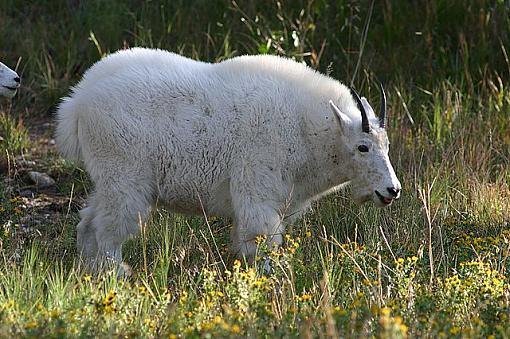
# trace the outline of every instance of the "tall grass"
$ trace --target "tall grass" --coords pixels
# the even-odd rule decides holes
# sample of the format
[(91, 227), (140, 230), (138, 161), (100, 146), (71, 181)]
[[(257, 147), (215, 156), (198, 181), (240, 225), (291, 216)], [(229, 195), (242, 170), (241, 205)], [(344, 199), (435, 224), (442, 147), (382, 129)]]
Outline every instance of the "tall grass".
[(59, 99), (90, 65), (105, 54), (121, 48), (136, 46), (165, 48), (193, 58), (213, 62), (241, 54), (269, 53), (294, 58), (357, 88), (372, 100), (378, 100), (374, 79), (384, 80), (390, 104), (389, 122), (390, 156), (405, 190), (401, 201), (386, 210), (352, 204), (348, 191), (320, 200), (300, 222), (290, 228), (285, 248), (270, 254), (275, 272), (265, 276), (235, 260), (228, 253), (229, 221), (180, 216), (157, 210), (142, 234), (125, 246), (125, 260), (133, 267), (134, 275), (130, 281), (117, 281), (114, 271), (93, 278), (82, 271), (73, 246), (79, 199), (90, 185), (81, 170), (52, 157), (50, 171), (59, 178), (61, 192), (71, 199), (58, 221), (41, 225), (26, 225), (30, 211), (26, 199), (7, 189), (0, 194), (2, 233), (0, 237), (3, 261), (0, 265), (0, 335), (165, 336), (181, 335), (198, 336), (365, 336), (396, 337), (415, 336), (510, 337), (509, 313), (510, 287), (508, 277), (510, 202), (510, 90), (509, 85), (510, 9), (506, 1), (432, 1), (426, 2), (317, 0), (287, 1), (37, 1), (5, 0), (0, 3), (0, 49), (3, 62), (17, 67), (24, 80), (22, 90), (12, 104), (0, 103), (10, 116), (21, 116), (29, 128), (31, 119), (50, 117)]

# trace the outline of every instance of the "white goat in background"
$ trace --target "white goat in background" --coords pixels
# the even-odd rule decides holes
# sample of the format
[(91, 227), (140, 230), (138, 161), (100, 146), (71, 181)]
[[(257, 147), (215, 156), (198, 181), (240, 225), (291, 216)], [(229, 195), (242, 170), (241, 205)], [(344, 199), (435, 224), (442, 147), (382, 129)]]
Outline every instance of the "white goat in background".
[(5, 96), (3, 97), (11, 98), (15, 95), (17, 91), (20, 86), (20, 79), (17, 73), (9, 68), (4, 64), (0, 62), (0, 96)]
[(354, 198), (358, 203), (371, 200), (378, 206), (386, 206), (399, 197), (401, 186), (388, 159), (388, 140), (385, 128), (386, 99), (383, 92), (381, 119), (377, 119), (367, 101), (337, 81), (291, 60), (273, 56), (242, 56), (216, 64), (198, 62), (166, 51), (136, 48), (112, 54), (91, 67), (69, 97), (63, 99), (58, 111), (56, 138), (58, 147), (66, 158), (82, 160), (96, 187), (81, 214), (77, 237), (78, 249), (91, 262), (111, 258), (120, 263), (122, 259), (121, 246), (128, 237), (139, 232), (139, 216), (143, 222), (156, 202), (165, 204), (170, 210), (188, 214), (217, 215), (233, 219), (232, 239), (234, 252), (252, 260), (256, 250), (255, 237), (265, 234), (269, 246), (282, 244), (285, 217), (290, 216), (294, 219), (307, 210), (313, 201), (335, 190), (350, 181)]

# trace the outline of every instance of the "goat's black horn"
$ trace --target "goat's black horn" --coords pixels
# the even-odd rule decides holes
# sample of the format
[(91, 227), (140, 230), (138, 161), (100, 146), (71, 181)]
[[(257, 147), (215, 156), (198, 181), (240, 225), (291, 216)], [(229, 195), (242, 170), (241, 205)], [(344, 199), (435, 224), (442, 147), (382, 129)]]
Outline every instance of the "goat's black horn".
[(381, 104), (379, 122), (380, 120), (380, 126), (381, 128), (385, 128), (386, 127), (386, 123), (387, 117), (386, 118), (387, 105), (386, 96), (382, 83), (379, 83), (379, 86), (381, 94)]
[(365, 110), (360, 98), (357, 92), (351, 87), (350, 90), (352, 95), (356, 101), (359, 109), (361, 113), (362, 121), (362, 131), (366, 133), (370, 133), (370, 127), (366, 111)]

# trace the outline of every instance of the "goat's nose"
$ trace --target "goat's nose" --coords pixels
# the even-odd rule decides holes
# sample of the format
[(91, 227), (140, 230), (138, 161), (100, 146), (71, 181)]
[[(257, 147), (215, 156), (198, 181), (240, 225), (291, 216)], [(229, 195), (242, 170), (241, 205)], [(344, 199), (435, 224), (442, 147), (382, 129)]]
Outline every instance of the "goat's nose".
[(400, 191), (400, 189), (399, 188), (391, 187), (387, 187), (387, 190), (393, 197), (398, 198)]
[(20, 81), (20, 77), (15, 77), (14, 80), (15, 82), (19, 83)]

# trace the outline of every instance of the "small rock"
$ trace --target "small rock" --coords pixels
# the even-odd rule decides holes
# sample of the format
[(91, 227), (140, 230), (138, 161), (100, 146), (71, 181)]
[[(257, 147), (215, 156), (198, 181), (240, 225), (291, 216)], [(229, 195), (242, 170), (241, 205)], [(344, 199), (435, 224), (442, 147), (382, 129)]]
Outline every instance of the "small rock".
[(18, 195), (22, 197), (29, 198), (34, 198), (35, 195), (33, 191), (29, 189), (22, 189), (18, 191)]
[(14, 192), (14, 187), (10, 186), (6, 186), (5, 188), (4, 186), (4, 195), (7, 196), (12, 196)]
[(35, 171), (31, 171), (27, 173), (30, 178), (35, 184), (37, 188), (45, 188), (50, 187), (55, 185), (55, 180), (50, 177), (49, 175)]
[(36, 165), (36, 162), (31, 160), (21, 159), (20, 159), (16, 161), (17, 165), (23, 168), (32, 167)]

